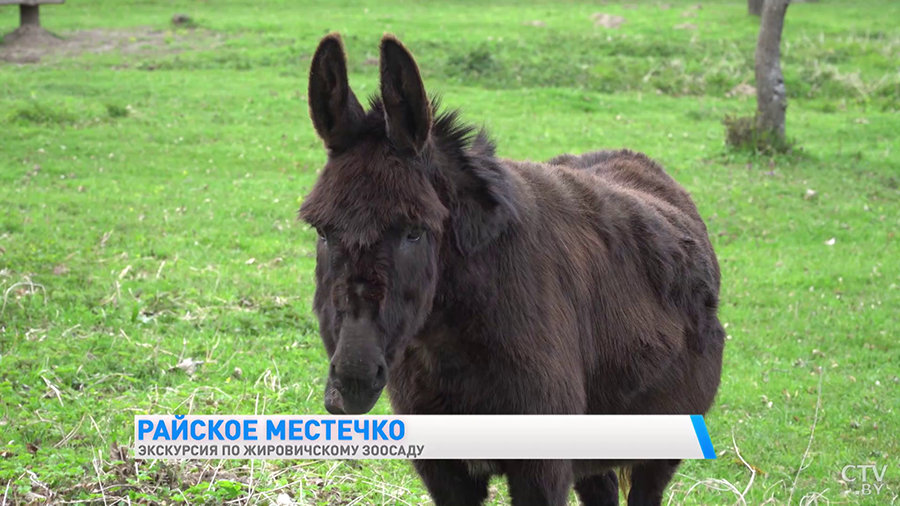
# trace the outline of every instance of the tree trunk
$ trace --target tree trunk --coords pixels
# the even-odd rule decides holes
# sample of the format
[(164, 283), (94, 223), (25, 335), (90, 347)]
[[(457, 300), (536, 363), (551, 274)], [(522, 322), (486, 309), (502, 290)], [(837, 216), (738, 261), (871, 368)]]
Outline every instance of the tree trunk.
[(39, 5), (20, 5), (20, 26), (40, 26), (39, 9)]
[(748, 11), (750, 15), (761, 16), (763, 9), (764, 4), (764, 0), (748, 0)]
[(785, 116), (787, 105), (786, 92), (780, 62), (780, 43), (785, 16), (790, 0), (766, 0), (762, 16), (757, 48), (755, 56), (755, 67), (757, 94), (758, 127), (775, 135), (777, 140), (783, 140), (785, 135)]

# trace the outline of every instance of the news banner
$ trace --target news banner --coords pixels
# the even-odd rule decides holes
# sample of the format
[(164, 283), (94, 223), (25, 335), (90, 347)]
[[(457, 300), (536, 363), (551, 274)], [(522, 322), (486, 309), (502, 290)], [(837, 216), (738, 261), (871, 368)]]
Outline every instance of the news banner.
[(174, 415), (136, 415), (134, 456), (143, 459), (627, 459), (715, 459), (716, 455), (702, 415), (511, 415), (288, 416), (222, 415), (195, 416)]

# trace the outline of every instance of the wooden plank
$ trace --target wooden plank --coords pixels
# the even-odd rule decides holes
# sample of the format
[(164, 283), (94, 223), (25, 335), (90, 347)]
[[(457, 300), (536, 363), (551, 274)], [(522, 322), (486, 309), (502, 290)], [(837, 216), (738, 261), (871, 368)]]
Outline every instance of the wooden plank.
[(0, 0), (0, 5), (34, 5), (57, 4), (63, 4), (65, 0)]

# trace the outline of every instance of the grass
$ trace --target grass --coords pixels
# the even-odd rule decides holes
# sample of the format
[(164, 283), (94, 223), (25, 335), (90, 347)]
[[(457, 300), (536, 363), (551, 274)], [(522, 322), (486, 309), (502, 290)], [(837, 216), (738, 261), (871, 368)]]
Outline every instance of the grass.
[(752, 151), (764, 155), (772, 155), (778, 153), (790, 153), (792, 149), (792, 143), (790, 139), (780, 138), (777, 132), (766, 129), (761, 123), (761, 118), (757, 115), (738, 117), (726, 116), (723, 121), (726, 131), (726, 145), (737, 150)]
[[(307, 116), (306, 72), (318, 38), (333, 29), (345, 34), (353, 85), (360, 96), (377, 89), (377, 42), (383, 31), (394, 31), (417, 55), (428, 87), (472, 121), (488, 124), (504, 157), (537, 159), (606, 147), (631, 147), (658, 159), (692, 192), (709, 228), (724, 272), (721, 317), (729, 332), (721, 391), (707, 421), (719, 460), (686, 462), (667, 494), (671, 504), (892, 504), (900, 490), (898, 310), (899, 306), (900, 159), (895, 134), (900, 126), (900, 35), (897, 3), (834, 1), (790, 6), (784, 37), (784, 69), (789, 97), (787, 135), (797, 142), (791, 154), (774, 156), (732, 151), (724, 145), (723, 117), (752, 114), (755, 101), (731, 90), (752, 82), (752, 58), (757, 22), (741, 2), (591, 3), (567, 2), (332, 2), (326, 7), (310, 2), (119, 2), (99, 0), (43, 8), (44, 26), (65, 37), (79, 30), (135, 30), (148, 26), (168, 32), (138, 49), (45, 58), (37, 65), (0, 64), (0, 494), (7, 502), (209, 504), (231, 501), (266, 504), (283, 494), (300, 504), (417, 504), (428, 497), (407, 463), (387, 461), (285, 461), (135, 462), (128, 453), (135, 413), (324, 413), (321, 397), (327, 362), (311, 311), (315, 234), (296, 221), (296, 211), (325, 157)], [(845, 464), (889, 465), (881, 496), (864, 496), (840, 475)], [(621, 16), (627, 21), (615, 30), (592, 26), (595, 11)], [(192, 16), (197, 29), (172, 28), (168, 22), (176, 12)], [(18, 20), (12, 9), (3, 9), (0, 32), (11, 31)], [(203, 362), (194, 370), (179, 366), (187, 358)], [(507, 504), (501, 492), (490, 504)], [(389, 411), (384, 399), (375, 412)]]

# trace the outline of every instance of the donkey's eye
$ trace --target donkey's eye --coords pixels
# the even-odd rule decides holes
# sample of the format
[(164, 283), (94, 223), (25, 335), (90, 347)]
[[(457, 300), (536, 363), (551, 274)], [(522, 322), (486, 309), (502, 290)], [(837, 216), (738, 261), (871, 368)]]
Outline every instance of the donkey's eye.
[(319, 238), (322, 242), (327, 242), (327, 239), (324, 233), (318, 230), (317, 229), (317, 234)]
[(419, 241), (424, 233), (424, 230), (420, 228), (415, 228), (407, 231), (407, 232), (405, 237), (406, 241), (414, 243)]

